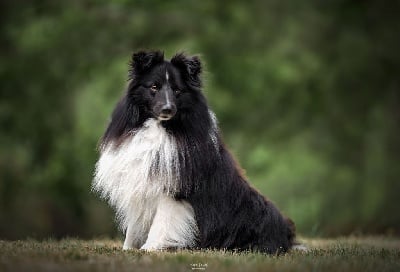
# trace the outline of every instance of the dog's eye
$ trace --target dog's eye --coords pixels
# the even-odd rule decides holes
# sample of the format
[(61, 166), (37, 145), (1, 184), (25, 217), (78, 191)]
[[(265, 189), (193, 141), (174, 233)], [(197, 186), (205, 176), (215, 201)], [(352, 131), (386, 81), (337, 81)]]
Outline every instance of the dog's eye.
[(150, 89), (154, 92), (157, 92), (158, 90), (158, 86), (154, 84), (153, 84)]
[(176, 96), (177, 94), (178, 96), (181, 92), (181, 90), (177, 89), (175, 91)]

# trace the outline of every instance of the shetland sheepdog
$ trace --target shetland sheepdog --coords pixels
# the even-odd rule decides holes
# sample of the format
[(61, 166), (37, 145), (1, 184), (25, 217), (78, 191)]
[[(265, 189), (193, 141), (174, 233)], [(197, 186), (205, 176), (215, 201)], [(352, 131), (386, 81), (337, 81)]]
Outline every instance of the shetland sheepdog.
[(281, 214), (274, 204), (250, 186), (240, 167), (223, 143), (215, 114), (211, 111), (203, 94), (201, 78), (202, 67), (199, 57), (177, 54), (168, 61), (160, 51), (142, 51), (133, 54), (129, 72), (129, 83), (125, 93), (114, 109), (110, 122), (100, 142), (100, 157), (97, 163), (93, 183), (93, 190), (98, 192), (115, 210), (118, 223), (125, 236), (123, 249), (136, 248), (146, 250), (181, 249), (185, 248), (200, 249), (251, 250), (274, 254), (284, 253), (294, 245), (295, 232), (293, 222)]

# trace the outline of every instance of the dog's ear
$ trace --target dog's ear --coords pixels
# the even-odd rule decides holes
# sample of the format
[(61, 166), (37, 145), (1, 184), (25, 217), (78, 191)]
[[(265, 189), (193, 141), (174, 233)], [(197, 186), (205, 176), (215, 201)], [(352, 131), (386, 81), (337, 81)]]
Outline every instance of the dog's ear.
[(171, 59), (171, 63), (182, 72), (185, 80), (193, 87), (201, 88), (201, 80), (200, 76), (202, 69), (200, 60), (198, 56), (192, 56), (190, 57), (186, 56), (182, 53), (178, 53)]
[(160, 51), (138, 51), (140, 52), (133, 53), (132, 58), (130, 64), (129, 78), (132, 79), (137, 75), (143, 74), (143, 73), (148, 71), (151, 67), (164, 61), (164, 53)]
[(114, 110), (112, 114), (111, 121), (108, 126), (105, 133), (102, 138), (100, 145), (100, 149), (106, 146), (109, 142), (114, 140), (118, 142), (124, 136), (128, 135), (129, 131), (138, 126), (139, 118), (140, 118), (139, 114), (140, 114), (138, 106), (128, 101), (128, 97), (126, 94), (118, 103)]

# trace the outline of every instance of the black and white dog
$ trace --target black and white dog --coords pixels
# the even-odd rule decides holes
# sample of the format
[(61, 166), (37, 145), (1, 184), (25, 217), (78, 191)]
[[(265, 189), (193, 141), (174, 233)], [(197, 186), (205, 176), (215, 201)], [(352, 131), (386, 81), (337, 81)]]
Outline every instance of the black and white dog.
[(130, 70), (130, 82), (126, 93), (117, 105), (100, 145), (101, 156), (96, 165), (93, 189), (101, 194), (116, 210), (118, 221), (122, 230), (126, 235), (123, 249), (138, 248), (148, 250), (156, 250), (176, 248), (203, 248), (237, 250), (254, 250), (274, 254), (288, 251), (293, 245), (295, 236), (294, 225), (291, 220), (284, 217), (273, 204), (250, 186), (238, 165), (223, 143), (219, 132), (215, 115), (209, 108), (201, 89), (201, 64), (199, 58), (177, 54), (170, 61), (166, 61), (162, 52), (140, 52), (133, 54)]

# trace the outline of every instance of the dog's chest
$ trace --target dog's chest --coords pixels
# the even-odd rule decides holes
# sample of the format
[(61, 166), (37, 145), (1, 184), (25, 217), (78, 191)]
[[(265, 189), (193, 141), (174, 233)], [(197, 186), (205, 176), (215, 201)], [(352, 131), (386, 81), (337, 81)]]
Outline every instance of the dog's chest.
[(178, 160), (176, 144), (172, 136), (168, 134), (158, 121), (151, 119), (144, 123), (143, 127), (138, 130), (117, 148), (110, 145), (105, 148), (99, 160), (96, 165), (96, 170), (93, 187), (96, 191), (100, 192), (103, 197), (109, 200), (110, 204), (116, 207), (118, 210), (126, 208), (133, 199), (149, 198), (165, 194), (172, 194), (176, 189), (176, 180), (178, 173)]

